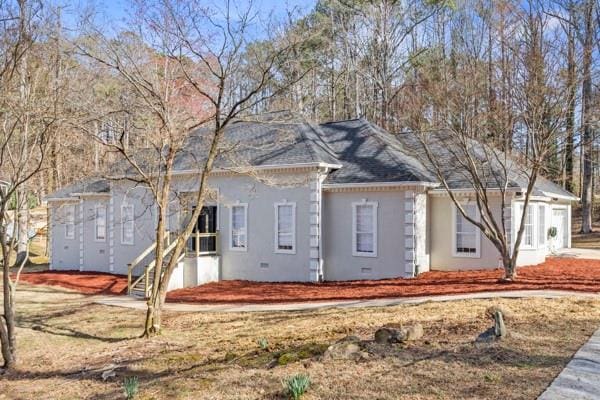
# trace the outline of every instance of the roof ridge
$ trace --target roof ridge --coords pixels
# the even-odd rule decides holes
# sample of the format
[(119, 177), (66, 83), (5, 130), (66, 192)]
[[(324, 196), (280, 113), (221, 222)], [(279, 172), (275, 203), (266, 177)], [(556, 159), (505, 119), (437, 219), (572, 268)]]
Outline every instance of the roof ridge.
[[(323, 139), (324, 135), (318, 132), (310, 121), (305, 117), (301, 116), (303, 124), (307, 126), (311, 130), (324, 146), (322, 149), (339, 162), (339, 157), (336, 152), (331, 149), (329, 145)], [(300, 133), (306, 141), (306, 147), (310, 150), (313, 160), (317, 162), (324, 161), (319, 159), (317, 152), (313, 147), (318, 145), (314, 143), (314, 139), (309, 137), (303, 130), (300, 130)]]
[[(400, 146), (397, 150), (394, 145), (387, 140), (381, 137), (382, 133), (386, 133), (391, 136), (391, 135), (378, 126), (365, 119), (364, 120), (366, 125), (374, 131), (374, 135), (369, 135), (373, 137), (378, 141), (384, 145), (384, 151), (393, 159), (399, 164), (404, 163), (398, 157), (398, 156), (389, 149), (388, 146), (392, 147), (395, 150), (402, 152), (404, 156), (414, 159), (415, 158), (408, 154), (401, 148), (401, 143), (396, 138), (392, 137)], [(411, 169), (409, 172), (413, 177), (417, 177)], [(415, 159), (417, 162), (419, 161)]]

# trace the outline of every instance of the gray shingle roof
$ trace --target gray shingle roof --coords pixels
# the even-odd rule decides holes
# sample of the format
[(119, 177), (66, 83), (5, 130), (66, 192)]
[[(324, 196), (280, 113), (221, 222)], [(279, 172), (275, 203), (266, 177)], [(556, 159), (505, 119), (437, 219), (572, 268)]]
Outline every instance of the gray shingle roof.
[[(215, 162), (215, 168), (234, 168), (240, 166), (261, 166), (315, 163), (338, 164), (335, 154), (323, 140), (318, 128), (300, 116), (287, 112), (277, 112), (250, 117), (233, 122), (226, 128), (220, 147), (221, 154)], [(211, 129), (199, 129), (191, 133), (183, 150), (176, 160), (175, 165), (176, 170), (188, 170), (197, 168), (203, 164), (212, 134)]]
[(81, 193), (94, 193), (96, 194), (109, 193), (110, 187), (108, 180), (100, 178), (86, 178), (84, 180), (70, 184), (58, 190), (47, 196), (48, 198), (52, 199), (56, 199), (69, 198), (72, 194)]
[[(249, 117), (232, 122), (225, 130), (215, 168), (226, 169), (248, 166), (270, 166), (315, 163), (323, 163), (340, 167), (330, 172), (324, 183), (330, 184), (418, 182), (439, 183), (434, 168), (426, 157), (422, 145), (414, 133), (392, 135), (364, 119), (356, 119), (315, 125), (298, 115), (290, 112), (273, 112)], [(456, 160), (457, 155), (449, 150), (448, 143), (441, 134), (432, 138), (431, 149), (436, 158), (446, 167), (444, 172), (451, 188), (460, 189), (472, 189), (471, 178)], [(209, 128), (200, 128), (190, 134), (182, 152), (175, 159), (175, 170), (182, 171), (199, 169), (203, 165), (212, 133)], [(62, 198), (74, 193), (104, 193), (110, 190), (108, 181), (96, 178), (90, 178), (63, 188), (52, 194), (49, 198)], [(553, 194), (575, 198), (572, 194), (541, 176), (535, 188), (536, 194)], [(498, 177), (502, 175), (497, 162), (482, 163), (482, 174), (491, 188), (503, 183)], [(524, 187), (527, 181), (518, 165), (511, 160), (509, 186), (516, 188)], [(482, 160), (490, 148), (474, 141), (470, 151)], [(113, 170), (127, 170), (127, 164)], [(153, 159), (143, 152), (138, 152), (148, 159)]]
[(325, 182), (329, 184), (355, 183), (396, 182), (436, 182), (435, 177), (418, 160), (411, 156), (393, 136), (364, 119), (355, 119), (346, 121), (334, 122), (320, 125), (324, 141), (335, 151), (337, 158), (342, 163), (342, 168), (330, 173)]
[[(506, 166), (508, 187), (518, 189), (527, 187), (528, 179), (525, 174), (526, 170), (516, 161), (512, 157), (504, 158), (504, 154), (471, 139), (469, 147), (469, 155), (477, 160), (478, 176), (483, 179), (488, 188), (497, 188), (504, 185), (504, 170)], [(432, 156), (436, 159), (439, 166), (443, 167), (444, 177), (452, 189), (473, 189), (472, 179), (466, 168), (461, 167), (461, 161), (457, 158), (467, 159), (463, 154), (463, 148), (457, 145), (454, 138), (448, 134), (441, 132), (429, 133), (426, 139)], [(427, 156), (422, 143), (415, 133), (409, 132), (396, 135), (396, 137), (408, 151), (415, 155), (429, 170), (435, 173), (435, 169)], [(576, 196), (542, 176), (538, 176), (534, 189), (533, 195), (556, 195), (576, 199)]]

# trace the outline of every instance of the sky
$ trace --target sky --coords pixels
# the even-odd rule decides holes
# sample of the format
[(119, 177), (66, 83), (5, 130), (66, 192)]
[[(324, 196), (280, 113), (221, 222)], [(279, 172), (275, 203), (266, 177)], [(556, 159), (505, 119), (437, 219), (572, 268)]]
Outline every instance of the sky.
[[(77, 19), (77, 15), (81, 9), (85, 8), (85, 5), (90, 3), (94, 4), (96, 9), (102, 11), (108, 19), (120, 22), (126, 17), (128, 8), (129, 0), (50, 0), (51, 4), (64, 6), (63, 17), (65, 26), (75, 25)], [(310, 11), (314, 6), (317, 0), (253, 0), (255, 9), (259, 12), (260, 16), (268, 16), (272, 11), (275, 18), (282, 18), (286, 16), (287, 10), (297, 10), (302, 16)], [(208, 0), (207, 3), (222, 4), (225, 0)], [(245, 0), (241, 0), (237, 3), (244, 4)]]

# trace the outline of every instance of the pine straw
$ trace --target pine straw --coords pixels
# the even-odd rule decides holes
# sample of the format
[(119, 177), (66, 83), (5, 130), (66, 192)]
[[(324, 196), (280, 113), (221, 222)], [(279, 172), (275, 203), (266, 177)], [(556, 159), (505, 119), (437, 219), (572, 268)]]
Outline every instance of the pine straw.
[[(301, 372), (310, 375), (312, 385), (305, 399), (498, 399), (531, 399), (537, 397), (561, 370), (573, 354), (591, 335), (600, 321), (600, 301), (571, 298), (548, 300), (539, 298), (519, 300), (477, 300), (365, 309), (232, 314), (222, 313), (166, 314), (164, 335), (148, 340), (135, 338), (141, 331), (143, 312), (91, 304), (84, 296), (45, 287), (24, 286), (20, 292), (19, 325), (20, 371), (1, 378), (0, 391), (9, 399), (51, 398), (56, 399), (86, 398), (101, 399), (122, 398), (121, 382), (125, 375), (139, 376), (141, 391), (139, 399), (240, 399), (281, 398), (283, 378)], [(421, 322), (426, 330), (423, 340), (403, 348), (391, 348), (385, 357), (376, 357), (364, 362), (339, 361), (323, 362), (316, 357), (269, 369), (264, 366), (264, 354), (259, 351), (257, 339), (266, 338), (272, 351), (284, 351), (313, 343), (328, 344), (350, 334), (370, 339), (376, 328), (386, 323), (410, 323)], [(473, 340), (491, 324), (485, 317), (485, 309), (494, 303), (510, 309), (513, 315), (506, 325), (514, 335), (506, 340), (488, 345), (474, 345)], [(112, 363), (117, 365), (117, 377), (104, 383), (100, 377), (102, 368)]]

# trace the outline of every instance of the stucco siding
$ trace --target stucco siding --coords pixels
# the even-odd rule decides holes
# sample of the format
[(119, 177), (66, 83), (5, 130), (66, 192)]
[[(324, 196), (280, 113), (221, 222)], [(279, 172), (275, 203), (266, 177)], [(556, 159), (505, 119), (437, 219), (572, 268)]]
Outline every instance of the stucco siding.
[[(153, 243), (155, 242), (155, 229), (157, 218), (153, 197), (145, 188), (132, 186), (134, 184), (127, 182), (118, 182), (113, 185), (113, 210), (114, 214), (113, 223), (113, 230), (114, 234), (113, 243), (113, 252), (114, 256), (113, 265), (113, 272), (116, 274), (127, 274), (128, 270), (128, 264), (133, 260)], [(134, 239), (132, 245), (123, 240), (123, 218), (122, 211), (125, 204), (133, 205), (134, 221)], [(140, 264), (147, 264), (154, 256), (153, 252)]]
[[(334, 281), (339, 280), (380, 279), (406, 276), (405, 271), (405, 191), (387, 191), (373, 192), (324, 192), (323, 199), (323, 241), (324, 275), (325, 279)], [(353, 203), (364, 201), (377, 202), (377, 257), (353, 256), (352, 241), (353, 230), (352, 226), (353, 210)]]
[[(221, 264), (220, 279), (229, 280), (237, 279), (257, 281), (311, 281), (310, 260), (310, 224), (311, 191), (310, 184), (314, 174), (275, 174), (258, 180), (254, 177), (246, 176), (233, 176), (211, 177), (209, 181), (210, 187), (218, 192), (217, 226), (220, 233)], [(296, 216), (295, 233), (295, 254), (281, 254), (275, 252), (275, 203), (295, 203)], [(247, 250), (243, 251), (230, 249), (230, 208), (237, 203), (247, 203)], [(192, 192), (197, 189), (192, 179), (180, 179), (176, 184), (179, 190)]]
[[(79, 240), (82, 225), (78, 222), (79, 206), (75, 203), (72, 202), (68, 203), (55, 203), (49, 206), (50, 210), (50, 227), (52, 239), (50, 245), (51, 263), (50, 268), (54, 270), (79, 270), (79, 259), (80, 255)], [(67, 207), (73, 207), (74, 213), (74, 221), (75, 223), (73, 237), (69, 239), (66, 235), (66, 211)]]
[(108, 219), (107, 220), (107, 233), (104, 240), (97, 240), (95, 235), (96, 223), (95, 219), (96, 207), (105, 207), (108, 213), (109, 199), (84, 198), (81, 203), (82, 211), (80, 215), (82, 215), (83, 231), (83, 243), (84, 247), (83, 256), (82, 271), (88, 271), (109, 272)]
[[(458, 257), (453, 255), (453, 241), (454, 229), (453, 222), (454, 204), (448, 196), (434, 196), (429, 197), (431, 204), (431, 227), (430, 231), (431, 261), (431, 270), (465, 270), (499, 268), (499, 252), (489, 240), (482, 234), (480, 236), (480, 252), (479, 257)], [(495, 213), (495, 219), (500, 220), (500, 209), (501, 199), (492, 199), (490, 204)]]

